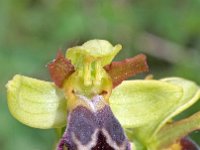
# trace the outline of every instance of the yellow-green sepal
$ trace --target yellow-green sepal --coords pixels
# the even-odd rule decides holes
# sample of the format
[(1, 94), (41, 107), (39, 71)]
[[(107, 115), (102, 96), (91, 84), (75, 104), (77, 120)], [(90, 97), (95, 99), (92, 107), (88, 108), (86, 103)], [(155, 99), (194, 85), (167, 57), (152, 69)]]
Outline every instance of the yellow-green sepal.
[[(164, 128), (167, 123), (175, 116), (189, 107), (196, 102), (199, 98), (199, 87), (194, 82), (190, 81), (180, 78), (167, 78), (160, 80), (145, 80), (125, 81), (114, 90), (110, 98), (110, 104), (113, 111), (115, 115), (119, 120), (122, 125), (126, 128), (131, 128), (132, 135), (146, 146), (153, 147), (151, 143), (155, 143), (155, 138), (159, 132), (161, 136), (160, 130)], [(158, 137), (156, 140), (160, 141)]]
[(178, 121), (174, 121), (167, 124), (166, 123), (167, 120), (175, 116), (188, 108), (200, 99), (200, 89), (198, 85), (191, 81), (180, 78), (174, 77), (172, 78), (166, 78), (161, 80), (163, 81), (174, 84), (175, 85), (181, 86), (183, 88), (184, 94), (179, 104), (177, 104), (177, 108), (163, 121), (157, 129), (153, 136), (149, 146), (153, 147), (153, 149), (157, 148), (158, 149), (169, 146), (175, 143), (181, 139), (182, 138), (186, 136), (190, 133), (195, 130), (199, 130), (200, 128), (200, 111), (187, 118)]
[(161, 81), (153, 80), (134, 80), (132, 81), (126, 81), (122, 82), (119, 86), (114, 89), (109, 100), (111, 108), (113, 112), (123, 126), (127, 128), (134, 128), (143, 126), (150, 123), (154, 123), (158, 124), (158, 121), (162, 121), (163, 118), (171, 107), (174, 107), (174, 104), (179, 102), (183, 94), (182, 88), (178, 86)]
[(171, 112), (172, 113), (169, 113), (168, 117), (164, 118), (166, 119), (162, 121), (158, 127), (155, 133), (168, 121), (172, 118), (174, 117), (188, 108), (192, 105), (199, 100), (200, 96), (200, 90), (199, 86), (195, 83), (189, 80), (188, 80), (181, 78), (176, 77), (173, 77), (169, 78), (164, 78), (160, 80), (177, 86), (181, 87), (183, 91), (183, 95), (180, 100), (179, 103), (175, 104), (174, 110), (173, 108)]
[(45, 81), (35, 79), (19, 75), (15, 75), (13, 79), (9, 81), (7, 85), (6, 84), (7, 90), (7, 94), (8, 106), (11, 113), (15, 118), (24, 124), (25, 124), (32, 127), (44, 129), (53, 128), (57, 128), (65, 126), (66, 124), (67, 111), (66, 110), (66, 100), (62, 91), (56, 87), (53, 83)]

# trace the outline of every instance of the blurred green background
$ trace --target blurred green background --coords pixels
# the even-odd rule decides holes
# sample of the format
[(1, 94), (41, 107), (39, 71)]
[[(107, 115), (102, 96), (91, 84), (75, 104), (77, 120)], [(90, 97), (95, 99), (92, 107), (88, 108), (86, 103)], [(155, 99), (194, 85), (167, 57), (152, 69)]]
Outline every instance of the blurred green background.
[[(119, 43), (123, 45), (123, 49), (116, 59), (118, 60), (133, 56), (139, 53), (147, 53), (150, 69), (155, 78), (159, 78), (167, 76), (179, 76), (193, 80), (200, 84), (200, 0), (109, 0), (1, 0), (0, 5), (0, 97), (0, 150), (51, 150), (56, 139), (54, 130), (42, 130), (30, 128), (20, 123), (11, 116), (7, 108), (5, 84), (16, 74), (21, 74), (46, 80), (50, 80), (46, 66), (55, 56), (58, 48), (65, 49), (74, 45), (81, 44), (87, 40), (97, 38), (109, 40), (113, 44)], [(198, 103), (188, 111), (179, 117), (183, 117), (191, 114), (200, 109), (200, 104)], [(191, 136), (200, 144), (200, 133), (195, 131)], [(134, 78), (139, 78), (144, 76), (138, 76)]]

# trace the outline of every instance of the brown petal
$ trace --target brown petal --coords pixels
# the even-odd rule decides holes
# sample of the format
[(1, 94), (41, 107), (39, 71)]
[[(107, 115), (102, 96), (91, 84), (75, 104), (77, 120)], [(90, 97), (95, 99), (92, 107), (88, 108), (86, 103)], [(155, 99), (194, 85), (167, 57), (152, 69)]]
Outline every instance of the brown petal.
[(135, 57), (126, 59), (122, 61), (114, 62), (104, 67), (104, 68), (110, 76), (112, 79), (113, 83), (113, 87), (115, 87), (121, 83), (124, 80), (139, 73), (143, 72), (147, 72), (148, 70), (148, 66), (146, 60), (146, 56), (144, 54), (140, 54), (136, 56)]
[(60, 49), (57, 54), (56, 59), (54, 59), (49, 65), (48, 63), (48, 67), (51, 78), (57, 86), (61, 88), (65, 79), (71, 75), (75, 70), (74, 71), (74, 67), (71, 63), (70, 60), (66, 59), (62, 53)]

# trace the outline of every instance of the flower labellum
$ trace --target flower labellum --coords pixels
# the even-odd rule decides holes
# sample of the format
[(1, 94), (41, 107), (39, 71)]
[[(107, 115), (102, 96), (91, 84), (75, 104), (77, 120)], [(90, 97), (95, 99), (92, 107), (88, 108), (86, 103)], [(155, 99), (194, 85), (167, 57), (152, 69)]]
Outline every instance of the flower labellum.
[[(113, 114), (109, 106), (107, 105), (101, 104), (99, 103), (104, 103), (103, 97), (99, 95), (98, 95), (91, 99), (90, 101), (85, 97), (80, 97), (80, 99), (85, 99), (83, 100), (87, 103), (88, 101), (88, 106), (92, 106), (89, 109), (86, 107), (80, 105), (73, 109), (73, 111), (68, 114), (68, 123), (67, 128), (60, 143), (58, 147), (59, 150), (63, 150), (63, 146), (65, 145), (67, 146), (69, 150), (125, 150), (130, 150), (130, 145), (128, 140), (124, 133), (123, 129), (118, 121)], [(101, 109), (97, 110), (96, 111), (96, 106), (98, 106), (99, 105), (104, 105)]]

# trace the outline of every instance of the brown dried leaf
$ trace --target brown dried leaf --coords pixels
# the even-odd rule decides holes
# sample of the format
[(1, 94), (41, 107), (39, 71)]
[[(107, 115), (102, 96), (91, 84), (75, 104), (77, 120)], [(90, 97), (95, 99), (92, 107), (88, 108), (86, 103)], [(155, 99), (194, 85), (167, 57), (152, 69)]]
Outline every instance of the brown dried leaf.
[(147, 72), (148, 70), (148, 66), (146, 60), (146, 56), (144, 54), (140, 54), (136, 56), (135, 57), (126, 59), (122, 61), (114, 62), (104, 67), (104, 68), (111, 77), (113, 82), (113, 87), (115, 87), (121, 83), (124, 80), (139, 73), (143, 72)]
[(57, 86), (61, 88), (65, 79), (72, 74), (75, 70), (74, 71), (74, 67), (71, 63), (70, 60), (66, 59), (64, 55), (63, 55), (61, 50), (59, 50), (57, 54), (56, 59), (54, 59), (49, 65), (48, 63), (48, 67), (51, 78)]

